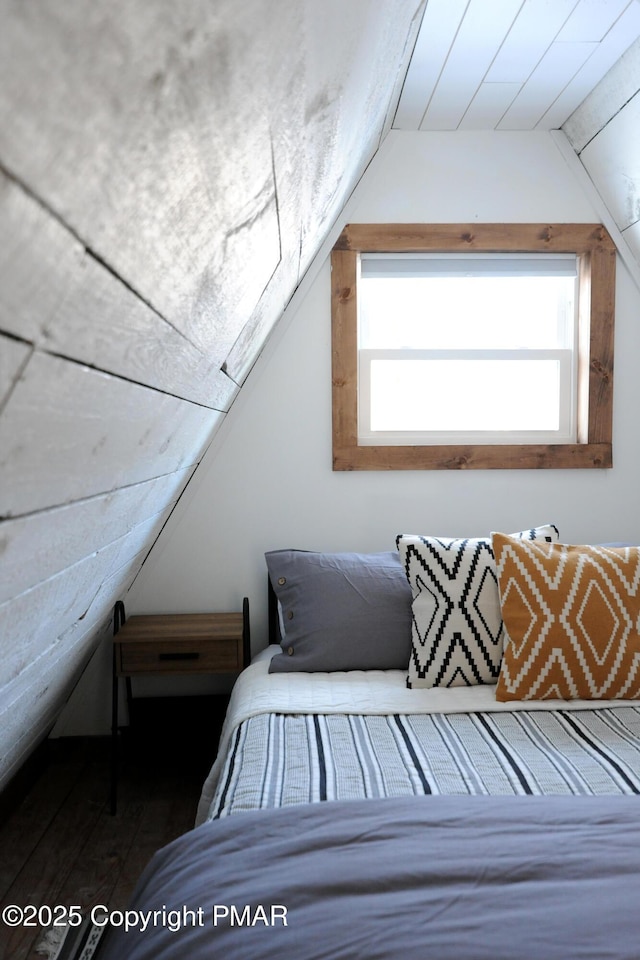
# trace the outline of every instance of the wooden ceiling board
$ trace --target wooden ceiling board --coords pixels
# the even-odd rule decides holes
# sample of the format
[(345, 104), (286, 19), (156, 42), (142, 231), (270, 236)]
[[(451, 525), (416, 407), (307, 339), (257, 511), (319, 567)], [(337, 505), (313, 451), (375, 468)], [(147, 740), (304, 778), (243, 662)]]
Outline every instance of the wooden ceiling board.
[(469, 104), (510, 29), (522, 4), (522, 0), (492, 0), (489, 17), (485, 0), (470, 0), (462, 22), (420, 126), (420, 130), (449, 129), (453, 130), (457, 128)]
[[(296, 52), (297, 59), (290, 60), (279, 70), (284, 76), (270, 80), (273, 94), (270, 104), (273, 162), (279, 213), (281, 259), (268, 285), (250, 313), (224, 363), (224, 371), (239, 384), (245, 378), (268, 335), (317, 252), (319, 238), (325, 238), (339, 209), (344, 205), (354, 186), (353, 163), (360, 156), (362, 168), (378, 147), (383, 130), (388, 126), (388, 106), (383, 112), (380, 105), (386, 103), (389, 86), (399, 90), (397, 60), (389, 58), (389, 50), (404, 50), (400, 59), (406, 68), (418, 29), (423, 6), (416, 1), (408, 33), (406, 21), (398, 17), (398, 9), (391, 4), (379, 5), (376, 17), (363, 22), (356, 3), (343, 8), (341, 29), (337, 32), (324, 4), (307, 5), (301, 27), (303, 40)], [(412, 8), (402, 3), (403, 12)]]
[[(245, 0), (234, 19), (229, 2), (216, 4), (215, 19), (206, 0), (148, 5), (115, 0), (107, 8), (84, 0), (72, 0), (39, 17), (34, 6), (14, 4), (12, 26), (0, 48), (3, 94), (0, 98), (0, 148), (6, 167), (17, 172), (113, 269), (196, 345), (222, 363), (245, 318), (249, 301), (253, 307), (279, 260), (279, 241), (267, 110), (268, 62), (262, 46), (275, 38), (276, 20), (259, 0)], [(225, 281), (228, 276), (244, 273), (243, 285)], [(291, 35), (283, 31), (282, 41), (292, 48)], [(253, 270), (244, 270), (249, 253)]]
[[(598, 89), (600, 82), (622, 59), (629, 48), (629, 39), (640, 35), (640, 2), (631, 2), (606, 35), (606, 42), (600, 43), (592, 54), (575, 76), (559, 95), (547, 112), (542, 118), (539, 125), (546, 129), (559, 129), (594, 89)], [(607, 119), (629, 99), (640, 87), (640, 61), (633, 56), (629, 58), (630, 68), (625, 71), (621, 70), (619, 75), (627, 80), (614, 95), (613, 84), (608, 84), (606, 88), (608, 92), (605, 109), (608, 115)], [(581, 149), (586, 139), (576, 148)], [(599, 95), (594, 93), (596, 103)], [(640, 41), (636, 40), (633, 45), (637, 45)], [(593, 134), (586, 134), (588, 139)]]
[(3, 328), (41, 350), (62, 355), (98, 369), (218, 410), (227, 410), (238, 387), (219, 370), (211, 356), (202, 352), (91, 255), (77, 238), (18, 185), (0, 172), (0, 305)]
[[(283, 261), (282, 266), (275, 272), (274, 276), (257, 305), (249, 317), (227, 357), (223, 366), (224, 373), (237, 384), (243, 383), (273, 328), (282, 314), (282, 304), (288, 302), (290, 295), (290, 273), (286, 269), (287, 261)], [(291, 259), (296, 259), (296, 265), (300, 262), (299, 251), (297, 255), (291, 253)]]
[(33, 353), (0, 418), (0, 516), (17, 516), (102, 493), (176, 471), (197, 463), (223, 414), (92, 370), (60, 358)]
[(526, 0), (488, 71), (485, 78), (485, 82), (515, 82), (524, 83), (538, 64), (576, 6), (579, 0)]
[[(427, 7), (396, 114), (394, 128), (408, 130), (501, 129), (558, 129), (640, 34), (640, 2), (636, 0), (523, 0), (514, 4), (484, 0), (447, 4), (445, 0), (431, 0)], [(521, 84), (509, 103), (512, 88), (505, 86), (491, 88), (490, 84)]]
[(377, 19), (362, 19), (353, 5), (344, 3), (341, 27), (336, 34), (335, 24), (329, 21), (323, 4), (310, 4), (307, 19), (308, 40), (305, 67), (308, 89), (317, 92), (305, 101), (306, 121), (302, 134), (305, 145), (305, 162), (301, 169), (305, 193), (300, 225), (301, 272), (305, 272), (318, 248), (318, 240), (326, 235), (337, 212), (341, 210), (353, 189), (353, 158), (361, 156), (368, 162), (378, 148), (386, 119), (386, 110), (381, 117), (380, 104), (387, 104), (388, 90), (394, 89), (399, 63), (397, 56), (390, 60), (389, 49), (404, 51), (407, 40), (407, 18), (399, 19), (398, 10), (412, 11), (411, 23), (417, 25), (422, 5), (414, 0), (413, 4), (397, 3), (379, 4)]
[(7, 570), (0, 581), (0, 604), (64, 570), (124, 535), (136, 526), (176, 502), (192, 473), (191, 467), (171, 474), (127, 487), (112, 493), (89, 498), (57, 509), (47, 510), (4, 522), (2, 529), (3, 555)]
[(394, 129), (416, 130), (420, 127), (424, 114), (443, 68), (468, 4), (468, 0), (429, 0), (425, 12), (405, 79), (393, 124)]
[(16, 383), (27, 361), (31, 351), (31, 346), (0, 334), (0, 412)]
[(558, 42), (601, 42), (616, 20), (635, 0), (581, 0), (556, 38)]
[(535, 128), (556, 99), (557, 92), (568, 84), (598, 46), (594, 43), (553, 43), (498, 125), (496, 129), (509, 130), (530, 130)]
[[(283, 308), (299, 278), (301, 257), (300, 223), (304, 215), (308, 176), (301, 168), (301, 144), (305, 142), (304, 163), (311, 163), (311, 157), (306, 148), (307, 125), (313, 122), (314, 105), (306, 100), (317, 94), (307, 74), (307, 64), (300, 48), (287, 62), (280, 64), (271, 81), (271, 90), (280, 92), (273, 96), (269, 105), (271, 144), (275, 191), (278, 204), (279, 244), (279, 259), (268, 284), (246, 314), (244, 324), (227, 353), (223, 366), (224, 372), (238, 384), (243, 383), (272, 328), (280, 316)], [(300, 37), (304, 35), (303, 13), (300, 7), (294, 14), (299, 20)]]
[[(215, 364), (222, 365), (281, 262), (283, 218), (289, 199), (277, 194), (272, 131), (287, 127), (295, 134), (296, 177), (308, 191), (298, 211), (311, 219), (301, 241), (306, 263), (316, 248), (317, 220), (321, 231), (354, 186), (353, 168), (371, 141), (367, 122), (375, 122), (379, 137), (408, 28), (422, 1), (389, 3), (376, 10), (365, 0), (342, 6), (284, 0), (275, 6), (260, 0), (187, 0), (182, 5), (164, 1), (150, 5), (113, 0), (107, 13), (89, 0), (71, 0), (42, 17), (14, 1), (12, 28), (0, 42), (0, 151), (9, 170), (15, 171), (121, 277)], [(301, 104), (308, 123), (299, 122)]]
[[(563, 124), (562, 128), (574, 150), (579, 154), (585, 146), (603, 127), (635, 94), (640, 88), (640, 38), (638, 38), (613, 65), (601, 82), (594, 87), (580, 105)], [(640, 5), (636, 6), (640, 14)]]
[[(124, 566), (158, 535), (165, 517), (159, 516), (139, 525), (124, 537), (106, 546), (99, 551), (0, 606), (0, 633), (2, 648), (0, 660), (0, 687), (8, 685), (19, 676), (37, 655), (62, 638), (67, 630), (72, 629), (79, 623), (82, 631), (84, 620), (103, 582), (112, 572)], [(46, 618), (41, 617), (44, 609), (48, 612)]]
[(485, 130), (495, 128), (521, 89), (521, 83), (507, 83), (483, 82), (479, 88), (460, 122), (458, 129), (465, 130)]

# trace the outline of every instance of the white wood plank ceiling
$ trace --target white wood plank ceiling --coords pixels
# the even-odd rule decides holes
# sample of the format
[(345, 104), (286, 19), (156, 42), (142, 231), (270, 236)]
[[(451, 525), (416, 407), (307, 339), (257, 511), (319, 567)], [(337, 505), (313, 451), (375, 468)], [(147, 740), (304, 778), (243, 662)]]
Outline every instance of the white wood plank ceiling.
[(475, 129), (519, 130), (558, 129), (640, 34), (640, 0), (429, 0), (407, 74), (393, 126), (401, 130), (442, 130)]

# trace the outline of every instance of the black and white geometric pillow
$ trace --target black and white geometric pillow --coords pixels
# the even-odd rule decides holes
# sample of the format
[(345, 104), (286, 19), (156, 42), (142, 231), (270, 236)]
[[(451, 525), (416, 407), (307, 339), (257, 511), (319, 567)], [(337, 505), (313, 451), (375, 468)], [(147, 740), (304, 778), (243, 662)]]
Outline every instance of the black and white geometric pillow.
[[(497, 683), (502, 659), (504, 630), (501, 614), (495, 561), (490, 538), (474, 539), (452, 539), (400, 534), (396, 541), (403, 567), (412, 591), (412, 648), (407, 680), (407, 687), (456, 686)], [(559, 541), (559, 534), (555, 525), (546, 525), (511, 535), (521, 539)]]

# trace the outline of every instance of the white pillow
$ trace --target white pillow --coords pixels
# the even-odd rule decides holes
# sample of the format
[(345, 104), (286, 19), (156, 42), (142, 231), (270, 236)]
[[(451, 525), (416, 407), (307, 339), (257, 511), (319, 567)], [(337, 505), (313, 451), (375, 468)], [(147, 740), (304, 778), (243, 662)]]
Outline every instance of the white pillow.
[[(496, 566), (490, 538), (474, 539), (454, 539), (400, 534), (396, 541), (402, 565), (412, 591), (412, 645), (407, 681), (409, 688), (486, 684), (496, 683), (500, 670), (503, 648), (504, 628), (501, 615)], [(511, 535), (520, 539), (558, 541), (559, 533), (555, 525), (546, 525)]]

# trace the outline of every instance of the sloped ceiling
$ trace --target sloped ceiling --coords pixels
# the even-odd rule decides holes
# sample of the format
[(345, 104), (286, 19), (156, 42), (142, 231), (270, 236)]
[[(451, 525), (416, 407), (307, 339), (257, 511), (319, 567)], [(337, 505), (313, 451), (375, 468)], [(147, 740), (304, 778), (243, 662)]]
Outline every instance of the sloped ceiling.
[[(50, 727), (88, 657), (109, 627), (114, 601), (125, 594), (239, 390), (270, 332), (392, 121), (398, 130), (525, 129), (558, 127), (640, 32), (640, 0), (258, 0), (1, 0), (0, 79), (0, 788)], [(611, 114), (601, 107), (573, 127), (605, 129)]]
[(509, 130), (558, 129), (640, 34), (640, 3), (636, 0), (429, 0), (394, 120), (394, 127), (401, 130)]
[(422, 14), (422, 0), (278, 0), (156, 0), (3, 0), (0, 39), (0, 300), (0, 585), (0, 786), (49, 728), (84, 662), (108, 625), (113, 605), (132, 581), (310, 260), (380, 142)]

